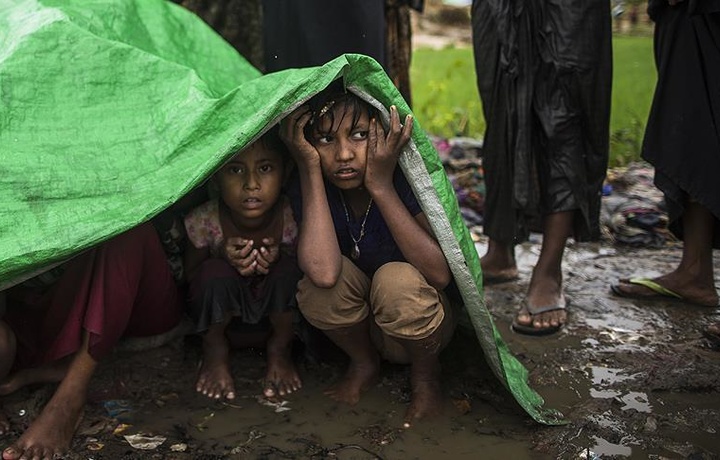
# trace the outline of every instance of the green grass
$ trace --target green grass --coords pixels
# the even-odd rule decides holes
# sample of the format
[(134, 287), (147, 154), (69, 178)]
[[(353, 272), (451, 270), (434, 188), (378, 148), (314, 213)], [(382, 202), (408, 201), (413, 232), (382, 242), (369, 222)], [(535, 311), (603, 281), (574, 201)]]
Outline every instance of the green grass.
[[(461, 135), (481, 138), (486, 127), (476, 84), (472, 48), (447, 48), (442, 50), (420, 49), (414, 51), (411, 69), (413, 108), (419, 122), (427, 132), (441, 136), (450, 137)], [(652, 53), (652, 37), (614, 37), (613, 43), (614, 63), (611, 119), (611, 166), (621, 165), (639, 158), (639, 150), (646, 120), (652, 98), (656, 77)]]

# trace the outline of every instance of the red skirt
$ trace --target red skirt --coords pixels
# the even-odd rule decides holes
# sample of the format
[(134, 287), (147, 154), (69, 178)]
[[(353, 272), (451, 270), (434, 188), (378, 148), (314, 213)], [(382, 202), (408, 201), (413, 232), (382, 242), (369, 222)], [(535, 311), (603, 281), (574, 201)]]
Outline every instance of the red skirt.
[(167, 332), (180, 322), (182, 311), (182, 296), (172, 275), (159, 239), (152, 225), (147, 222), (67, 261), (63, 274), (52, 286), (44, 288), (28, 288), (21, 285), (8, 290), (8, 310), (4, 319), (16, 335), (18, 345), (15, 369), (26, 368), (46, 364), (75, 353), (80, 349), (86, 332), (89, 338), (89, 352), (97, 361), (111, 351), (120, 338), (127, 336), (142, 337)]

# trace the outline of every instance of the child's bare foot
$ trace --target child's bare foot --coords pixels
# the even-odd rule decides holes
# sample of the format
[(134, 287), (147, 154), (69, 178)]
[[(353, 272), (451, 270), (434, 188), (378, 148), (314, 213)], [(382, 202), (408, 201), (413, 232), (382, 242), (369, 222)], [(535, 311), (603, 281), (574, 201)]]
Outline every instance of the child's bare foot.
[(229, 362), (229, 347), (227, 343), (224, 339), (213, 340), (206, 337), (203, 344), (203, 360), (201, 364), (196, 385), (196, 391), (210, 398), (217, 399), (224, 398), (230, 400), (235, 399), (235, 394), (234, 381), (231, 374)]
[(269, 398), (282, 397), (290, 394), (298, 390), (302, 387), (302, 382), (296, 369), (293, 362), (290, 349), (286, 348), (281, 351), (277, 351), (268, 350), (267, 371), (263, 384), (264, 388), (263, 392), (264, 396)]
[(61, 381), (67, 373), (69, 361), (66, 359), (50, 364), (34, 368), (20, 370), (10, 375), (0, 383), (0, 396), (11, 394), (19, 389), (28, 385), (40, 383), (56, 383)]
[(3, 451), (2, 456), (3, 460), (32, 459), (38, 459), (47, 460), (59, 457), (69, 448), (72, 438), (79, 422), (84, 400), (78, 396), (71, 398), (53, 398), (43, 410), (39, 416), (22, 435), (18, 440)]
[(436, 380), (426, 380), (422, 381), (412, 382), (412, 396), (410, 405), (406, 412), (405, 419), (406, 426), (409, 426), (414, 421), (439, 415), (443, 412), (443, 397), (440, 383)]
[(336, 401), (354, 405), (358, 403), (360, 398), (360, 394), (368, 389), (378, 381), (379, 369), (379, 365), (377, 362), (373, 364), (363, 365), (351, 364), (343, 378), (324, 392), (327, 396)]

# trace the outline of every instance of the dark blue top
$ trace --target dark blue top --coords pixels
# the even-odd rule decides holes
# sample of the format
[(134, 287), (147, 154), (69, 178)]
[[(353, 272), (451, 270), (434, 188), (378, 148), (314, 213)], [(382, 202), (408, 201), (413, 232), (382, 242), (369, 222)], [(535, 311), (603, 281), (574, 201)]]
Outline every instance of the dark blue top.
[[(365, 273), (371, 277), (378, 268), (391, 261), (406, 261), (392, 235), (377, 206), (373, 204), (368, 214), (365, 229), (365, 235), (358, 244), (360, 255), (359, 259), (353, 262)], [(356, 219), (348, 207), (349, 222), (347, 221), (339, 189), (325, 180), (325, 187), (329, 205), (341, 253), (349, 258), (354, 244), (349, 232), (356, 238), (359, 236), (364, 214)], [(394, 173), (393, 182), (400, 198), (412, 216), (416, 216), (422, 211), (406, 179), (400, 169), (396, 168)], [(303, 218), (299, 178), (295, 174), (291, 179), (288, 186), (288, 193), (296, 220), (299, 225)]]

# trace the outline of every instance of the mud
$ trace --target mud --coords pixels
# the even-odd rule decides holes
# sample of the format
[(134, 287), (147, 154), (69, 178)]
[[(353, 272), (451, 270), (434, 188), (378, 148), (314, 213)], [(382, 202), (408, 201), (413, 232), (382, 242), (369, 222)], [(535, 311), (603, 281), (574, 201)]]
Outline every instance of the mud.
[[(720, 458), (720, 352), (702, 337), (701, 330), (709, 321), (720, 320), (719, 310), (663, 301), (635, 301), (613, 297), (607, 286), (619, 277), (660, 274), (677, 264), (681, 252), (676, 246), (661, 250), (623, 249), (605, 245), (571, 244), (566, 253), (565, 274), (566, 295), (570, 301), (568, 326), (552, 337), (527, 337), (511, 332), (509, 325), (523, 294), (540, 247), (537, 240), (517, 248), (521, 274), (520, 281), (487, 287), (485, 299), (508, 346), (528, 368), (532, 385), (547, 401), (547, 406), (560, 410), (570, 423), (556, 427), (540, 426), (523, 413), (489, 372), (471, 335), (461, 332), (443, 355), (443, 381), (448, 400), (443, 417), (404, 429), (401, 421), (409, 400), (406, 367), (384, 366), (381, 380), (354, 408), (333, 403), (321, 391), (342, 374), (344, 363), (338, 359), (318, 363), (297, 350), (305, 387), (282, 404), (269, 404), (258, 397), (265, 364), (262, 350), (239, 350), (232, 357), (239, 397), (231, 404), (213, 403), (193, 391), (200, 350), (199, 343), (193, 337), (179, 338), (161, 347), (140, 352), (119, 351), (102, 363), (92, 385), (87, 409), (73, 444), (70, 459), (370, 459), (503, 458), (526, 459), (561, 458)], [(14, 430), (0, 440), (3, 447), (18, 436), (38, 412), (54, 388), (49, 385), (26, 389), (4, 399)], [(132, 447), (124, 436), (140, 434), (165, 440), (149, 451)], [(715, 252), (716, 267), (720, 258)]]

